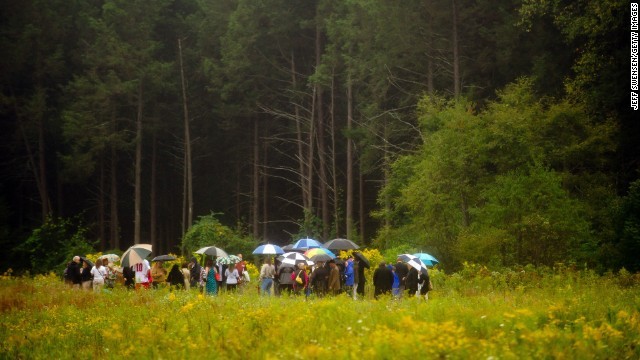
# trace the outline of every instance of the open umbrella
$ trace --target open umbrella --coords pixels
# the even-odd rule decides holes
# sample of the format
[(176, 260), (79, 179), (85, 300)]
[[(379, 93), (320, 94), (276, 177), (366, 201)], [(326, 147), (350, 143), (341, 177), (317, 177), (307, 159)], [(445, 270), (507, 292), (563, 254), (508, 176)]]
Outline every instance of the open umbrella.
[(104, 254), (97, 259), (100, 260), (107, 258), (106, 259), (111, 263), (116, 262), (120, 260), (120, 256), (119, 256), (115, 254)]
[(313, 248), (308, 250), (303, 254), (306, 256), (311, 260), (315, 262), (323, 262), (331, 260), (336, 258), (336, 255), (331, 252), (330, 250), (323, 248)]
[(160, 255), (153, 258), (152, 261), (167, 261), (176, 260), (176, 257), (171, 255)]
[(275, 255), (284, 254), (285, 252), (282, 248), (276, 245), (268, 244), (264, 244), (266, 245), (261, 245), (256, 248), (252, 253), (252, 254), (261, 255)]
[(408, 265), (414, 268), (420, 272), (424, 274), (427, 274), (427, 268), (421, 260), (417, 257), (411, 254), (402, 254), (397, 257), (399, 258)]
[(229, 255), (222, 249), (214, 246), (208, 246), (199, 249), (195, 252), (196, 254), (205, 255), (209, 255), (217, 257), (225, 257)]
[(227, 265), (239, 263), (242, 259), (235, 255), (229, 255), (227, 256), (218, 258), (216, 261), (220, 264), (225, 264)]
[(359, 252), (354, 252), (353, 254), (355, 258), (356, 258), (362, 263), (365, 268), (370, 268), (370, 263), (368, 259), (361, 253)]
[(312, 265), (315, 263), (304, 255), (296, 252), (290, 252), (282, 255), (277, 258), (281, 261), (281, 267), (296, 267), (300, 263), (307, 265)]
[(439, 262), (436, 258), (431, 255), (427, 253), (415, 253), (417, 254), (412, 254), (417, 257), (427, 266), (433, 266), (439, 263)]
[(121, 260), (121, 265), (124, 267), (128, 267), (138, 263), (142, 263), (142, 262), (152, 251), (152, 244), (137, 244), (132, 246), (123, 253)]
[(93, 267), (94, 265), (94, 263), (90, 260), (85, 257), (80, 257), (80, 259), (82, 262), (86, 262), (87, 263), (89, 267)]
[(342, 250), (359, 249), (359, 246), (352, 241), (347, 239), (339, 238), (337, 238), (324, 243), (324, 247), (331, 250)]
[(294, 243), (292, 249), (295, 250), (307, 250), (311, 248), (320, 248), (324, 246), (321, 243), (317, 241), (312, 239), (306, 238), (307, 239), (302, 239), (298, 240), (295, 244)]

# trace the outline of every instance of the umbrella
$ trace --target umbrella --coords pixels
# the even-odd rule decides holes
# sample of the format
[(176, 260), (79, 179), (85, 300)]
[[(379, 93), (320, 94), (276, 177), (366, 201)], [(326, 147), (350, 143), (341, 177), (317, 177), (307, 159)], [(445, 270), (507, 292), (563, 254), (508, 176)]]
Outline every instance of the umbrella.
[(420, 272), (424, 274), (427, 274), (427, 268), (418, 257), (415, 256), (410, 254), (402, 254), (397, 257), (399, 258), (410, 266), (416, 269)]
[(331, 250), (342, 250), (359, 249), (359, 246), (352, 241), (347, 239), (339, 238), (328, 241), (324, 245), (324, 247)]
[(323, 248), (313, 248), (308, 250), (303, 254), (315, 262), (319, 262), (320, 261), (322, 262), (331, 260), (336, 258), (336, 255), (331, 252), (330, 250)]
[(298, 240), (295, 244), (294, 243), (292, 249), (295, 250), (307, 250), (311, 248), (320, 248), (324, 246), (321, 243), (317, 241), (312, 239), (306, 238), (307, 239), (302, 239)]
[(417, 257), (427, 266), (433, 266), (439, 263), (439, 262), (436, 258), (431, 255), (427, 253), (415, 253), (417, 254), (412, 254)]
[(370, 268), (370, 263), (369, 261), (362, 253), (358, 252), (354, 252), (353, 255), (362, 263), (365, 268)]
[(219, 257), (227, 257), (228, 255), (223, 249), (213, 246), (209, 246), (207, 247), (203, 247), (194, 252), (197, 254), (204, 255), (209, 255)]
[(280, 247), (276, 245), (268, 244), (264, 244), (266, 245), (261, 245), (254, 250), (252, 254), (263, 255), (275, 255), (284, 254), (285, 251)]
[(152, 252), (152, 244), (137, 244), (132, 246), (123, 253), (121, 260), (121, 265), (124, 267), (128, 267), (138, 263), (142, 263), (145, 258)]
[(80, 257), (80, 260), (87, 263), (90, 266), (88, 267), (93, 267), (94, 265), (94, 263), (90, 260), (85, 257)]
[(296, 264), (302, 263), (306, 265), (312, 265), (315, 263), (304, 255), (296, 252), (290, 252), (282, 255), (278, 258), (281, 262), (281, 267), (294, 267), (298, 265)]
[(100, 260), (107, 258), (106, 259), (111, 263), (116, 262), (120, 260), (120, 256), (119, 256), (115, 254), (104, 254), (97, 259)]
[(171, 255), (160, 255), (153, 258), (152, 261), (167, 261), (176, 260), (176, 257)]
[(218, 258), (216, 261), (220, 264), (225, 264), (229, 265), (230, 264), (234, 264), (238, 263), (243, 260), (242, 259), (235, 255), (229, 255), (227, 256)]

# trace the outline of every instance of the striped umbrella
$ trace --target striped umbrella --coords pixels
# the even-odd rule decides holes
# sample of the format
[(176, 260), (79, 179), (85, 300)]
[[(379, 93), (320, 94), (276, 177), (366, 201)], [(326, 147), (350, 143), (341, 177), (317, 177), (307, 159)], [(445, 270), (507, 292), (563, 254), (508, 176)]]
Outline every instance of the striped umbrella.
[(402, 254), (397, 257), (399, 258), (408, 265), (416, 269), (421, 273), (426, 274), (428, 273), (426, 265), (417, 257), (411, 254)]
[(312, 239), (307, 238), (305, 239), (301, 239), (296, 242), (291, 249), (296, 250), (307, 250), (311, 248), (320, 248), (324, 246), (321, 243), (317, 241)]
[(208, 246), (199, 249), (195, 252), (196, 254), (205, 255), (209, 255), (217, 257), (225, 257), (229, 255), (222, 249), (214, 246)]
[(276, 245), (268, 244), (264, 244), (266, 245), (261, 245), (255, 249), (252, 253), (252, 254), (261, 255), (277, 255), (284, 254), (284, 250), (280, 247)]
[(331, 260), (336, 258), (335, 254), (329, 250), (324, 248), (313, 248), (308, 250), (303, 254), (315, 262), (322, 261), (322, 262)]
[(304, 255), (296, 252), (290, 252), (282, 255), (277, 258), (281, 261), (281, 267), (296, 267), (298, 264), (302, 263), (310, 266), (314, 264), (314, 262)]
[(127, 267), (131, 266), (135, 264), (142, 263), (145, 258), (152, 252), (152, 244), (137, 244), (132, 246), (124, 252), (121, 258), (121, 267)]
[(215, 261), (218, 262), (220, 264), (225, 264), (227, 265), (239, 263), (242, 259), (235, 255), (229, 255), (224, 257), (220, 257)]

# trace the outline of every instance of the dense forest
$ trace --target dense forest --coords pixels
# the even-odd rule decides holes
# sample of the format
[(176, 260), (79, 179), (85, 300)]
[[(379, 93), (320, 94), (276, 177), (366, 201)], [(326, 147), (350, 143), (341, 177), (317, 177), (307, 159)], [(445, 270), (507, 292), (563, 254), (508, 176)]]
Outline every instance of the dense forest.
[(258, 241), (284, 245), (303, 236), (325, 241), (340, 236), (382, 249), (418, 248), (436, 255), (448, 270), (470, 261), (498, 266), (547, 265), (563, 262), (605, 270), (640, 270), (640, 234), (639, 127), (630, 104), (630, 2), (619, 0), (342, 0), (3, 0), (0, 10), (1, 47), (0, 144), (0, 224), (1, 268), (36, 268), (61, 249), (123, 250), (134, 243), (152, 243), (156, 253), (179, 252), (184, 233), (203, 216), (213, 217), (236, 233)]

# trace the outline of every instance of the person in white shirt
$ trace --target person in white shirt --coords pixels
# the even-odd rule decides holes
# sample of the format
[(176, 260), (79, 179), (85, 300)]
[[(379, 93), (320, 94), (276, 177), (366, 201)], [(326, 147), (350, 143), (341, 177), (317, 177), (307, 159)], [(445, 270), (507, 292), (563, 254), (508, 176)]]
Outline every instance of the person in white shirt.
[(237, 287), (240, 277), (238, 271), (235, 267), (231, 266), (230, 267), (226, 269), (225, 273), (226, 279), (226, 287), (228, 291), (235, 291)]
[(95, 265), (96, 266), (93, 266), (90, 272), (93, 277), (93, 288), (94, 292), (100, 292), (100, 291), (104, 285), (106, 276), (107, 276), (107, 273), (105, 269), (102, 265), (102, 261), (97, 261)]
[(150, 285), (150, 281), (149, 277), (150, 271), (150, 266), (148, 260), (144, 259), (143, 262), (135, 264), (134, 266), (136, 286), (136, 289), (139, 289), (141, 287), (148, 289)]

